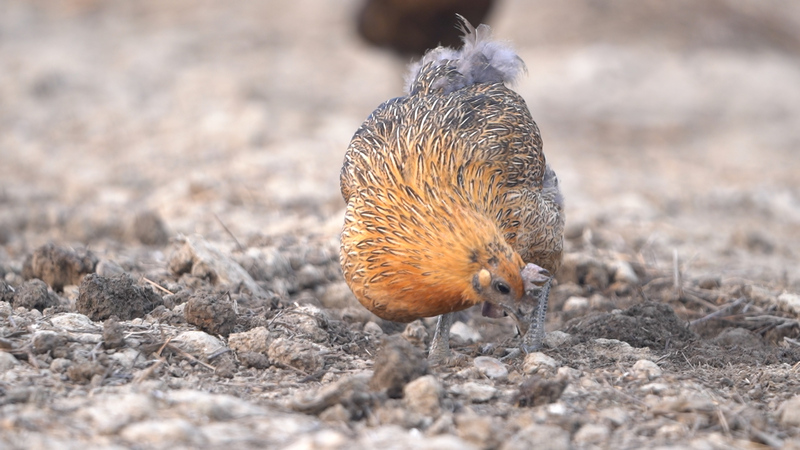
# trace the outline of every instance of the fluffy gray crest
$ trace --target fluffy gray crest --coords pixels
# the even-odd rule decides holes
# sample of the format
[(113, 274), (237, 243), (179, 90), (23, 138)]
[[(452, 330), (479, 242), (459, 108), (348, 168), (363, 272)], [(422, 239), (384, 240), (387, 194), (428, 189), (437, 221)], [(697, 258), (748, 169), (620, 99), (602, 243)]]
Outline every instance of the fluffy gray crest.
[(463, 17), (458, 15), (462, 23), (461, 28), (464, 33), (462, 39), (464, 43), (461, 49), (457, 50), (446, 47), (438, 47), (427, 52), (420, 61), (412, 64), (406, 77), (405, 91), (410, 94), (413, 85), (423, 69), (427, 70), (444, 65), (452, 65), (462, 77), (437, 80), (435, 87), (441, 88), (448, 93), (472, 84), (483, 83), (513, 83), (520, 74), (526, 71), (525, 64), (508, 43), (492, 40), (491, 30), (488, 25), (482, 24), (475, 28)]

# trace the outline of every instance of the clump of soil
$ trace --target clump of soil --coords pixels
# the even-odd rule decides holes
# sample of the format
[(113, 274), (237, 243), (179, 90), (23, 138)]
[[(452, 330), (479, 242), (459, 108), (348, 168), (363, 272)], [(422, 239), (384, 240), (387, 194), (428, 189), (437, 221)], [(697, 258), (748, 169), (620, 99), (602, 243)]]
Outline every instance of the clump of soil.
[(133, 224), (133, 234), (136, 239), (144, 245), (157, 246), (161, 246), (166, 245), (169, 241), (169, 233), (160, 215), (153, 211), (145, 211), (136, 215)]
[(23, 278), (27, 280), (34, 278), (41, 279), (55, 291), (60, 292), (65, 285), (76, 285), (80, 283), (83, 276), (93, 272), (98, 261), (97, 257), (88, 250), (79, 252), (50, 243), (36, 249), (25, 261), (22, 273)]
[(58, 297), (54, 293), (50, 292), (46, 283), (38, 279), (32, 279), (25, 282), (17, 291), (13, 297), (12, 306), (17, 307), (22, 307), (28, 309), (35, 309), (42, 311), (47, 308), (59, 305)]
[(237, 320), (237, 316), (234, 309), (234, 305), (227, 293), (213, 294), (204, 291), (200, 291), (191, 296), (186, 305), (184, 310), (186, 322), (194, 325), (198, 327), (202, 330), (213, 335), (217, 335), (228, 336), (234, 329)]
[(696, 339), (696, 335), (676, 315), (672, 307), (661, 303), (644, 303), (635, 305), (619, 313), (615, 312), (597, 315), (587, 318), (577, 318), (568, 322), (564, 331), (568, 333), (584, 339), (598, 338), (613, 339), (625, 342), (634, 347), (649, 347), (655, 350), (662, 350), (668, 347), (683, 347), (689, 342)]
[(121, 320), (128, 320), (143, 317), (157, 306), (162, 303), (161, 297), (149, 287), (142, 287), (137, 285), (132, 277), (126, 274), (113, 277), (104, 277), (94, 274), (90, 274), (81, 282), (76, 306), (78, 311), (95, 321), (103, 321), (112, 316), (116, 316)]
[(403, 389), (407, 383), (427, 373), (428, 365), (424, 352), (401, 337), (393, 337), (385, 340), (383, 345), (376, 357), (374, 365), (375, 369), (373, 376), (370, 382), (370, 388), (376, 391), (385, 391), (390, 398), (402, 398)]

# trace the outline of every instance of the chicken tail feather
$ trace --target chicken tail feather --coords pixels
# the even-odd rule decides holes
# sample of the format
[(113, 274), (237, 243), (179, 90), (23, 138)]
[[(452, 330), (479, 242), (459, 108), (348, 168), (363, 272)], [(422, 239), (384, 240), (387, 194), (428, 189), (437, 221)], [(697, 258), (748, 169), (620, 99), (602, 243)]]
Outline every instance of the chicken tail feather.
[[(473, 84), (486, 83), (513, 83), (521, 73), (525, 72), (526, 68), (522, 60), (508, 43), (492, 39), (491, 30), (488, 25), (482, 24), (475, 28), (463, 17), (458, 15), (462, 22), (461, 28), (464, 33), (462, 49), (457, 50), (446, 47), (438, 47), (427, 52), (421, 60), (411, 65), (406, 81), (406, 91), (410, 94), (422, 88), (428, 87), (441, 90), (446, 94)], [(439, 71), (440, 76), (424, 79), (425, 74), (440, 66), (448, 66), (455, 70), (455, 74), (450, 71)], [(423, 87), (419, 84), (431, 84)]]

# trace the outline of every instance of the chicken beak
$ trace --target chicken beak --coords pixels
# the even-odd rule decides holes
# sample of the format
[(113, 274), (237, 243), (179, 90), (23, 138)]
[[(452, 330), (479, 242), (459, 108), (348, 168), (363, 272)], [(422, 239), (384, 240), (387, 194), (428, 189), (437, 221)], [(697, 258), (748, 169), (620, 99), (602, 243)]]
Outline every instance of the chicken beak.
[(501, 305), (506, 313), (513, 318), (519, 330), (520, 334), (524, 336), (524, 340), (544, 326), (544, 314), (546, 311), (546, 305), (541, 302), (546, 302), (549, 289), (549, 283), (552, 279), (551, 273), (535, 264), (529, 263), (521, 271), (525, 292), (521, 299), (513, 305)]

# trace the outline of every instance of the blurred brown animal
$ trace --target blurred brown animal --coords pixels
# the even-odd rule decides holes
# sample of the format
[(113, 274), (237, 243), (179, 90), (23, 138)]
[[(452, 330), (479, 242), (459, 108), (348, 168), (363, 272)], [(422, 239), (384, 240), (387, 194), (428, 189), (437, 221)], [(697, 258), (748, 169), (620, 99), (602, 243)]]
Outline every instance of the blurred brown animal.
[(540, 347), (551, 277), (559, 267), (562, 255), (564, 219), (563, 200), (554, 171), (546, 163), (540, 133), (523, 99), (504, 85), (525, 70), (523, 62), (510, 47), (490, 39), (490, 28), (484, 24), (475, 29), (464, 19), (464, 47), (459, 50), (440, 47), (430, 51), (410, 69), (406, 96), (389, 100), (377, 108), (356, 132), (346, 152), (340, 180), (347, 207), (341, 242), (341, 263), (346, 281), (362, 305), (383, 319), (405, 322), (441, 314), (429, 357), (435, 363), (449, 357), (449, 328), (453, 313), (483, 302), (485, 316), (512, 315), (523, 336), (522, 349), (527, 351)]
[(389, 48), (402, 55), (410, 55), (421, 56), (426, 50), (438, 46), (456, 46), (461, 40), (456, 26), (458, 13), (472, 23), (482, 23), (491, 10), (495, 0), (366, 0), (358, 13), (357, 20), (358, 32), (365, 40), (377, 46)]

